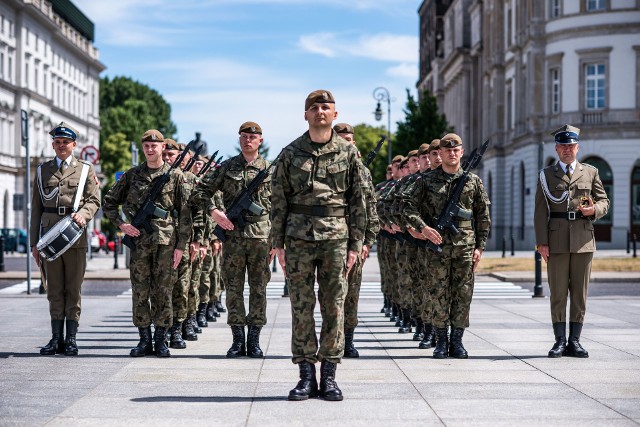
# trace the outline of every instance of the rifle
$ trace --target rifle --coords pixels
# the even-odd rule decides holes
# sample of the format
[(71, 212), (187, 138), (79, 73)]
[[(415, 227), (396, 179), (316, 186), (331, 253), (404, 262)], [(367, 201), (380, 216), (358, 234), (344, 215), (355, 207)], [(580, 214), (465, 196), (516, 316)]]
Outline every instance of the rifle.
[[(242, 215), (247, 211), (255, 215), (262, 215), (264, 212), (264, 208), (258, 205), (250, 199), (253, 194), (267, 177), (271, 168), (276, 165), (280, 156), (280, 153), (270, 166), (260, 171), (247, 187), (233, 200), (226, 212), (226, 216), (230, 221), (237, 220), (238, 226), (243, 230), (246, 223)], [(217, 224), (213, 232), (223, 244), (226, 240), (225, 230)]]
[[(153, 230), (150, 222), (153, 217), (157, 218), (168, 219), (169, 212), (155, 206), (155, 200), (161, 192), (166, 183), (169, 181), (172, 170), (177, 168), (182, 162), (192, 146), (196, 143), (195, 139), (188, 144), (184, 150), (173, 163), (168, 171), (154, 180), (151, 188), (138, 211), (131, 222), (131, 224), (138, 229), (143, 228), (147, 233), (151, 233)], [(125, 235), (121, 242), (132, 250), (135, 250), (135, 243), (130, 235)]]
[(190, 171), (193, 166), (197, 160), (198, 156), (203, 149), (205, 145), (200, 143), (200, 136), (201, 136), (200, 132), (196, 132), (196, 138), (193, 142), (194, 144), (194, 148), (197, 144), (197, 148), (195, 148), (195, 153), (189, 160), (183, 169), (183, 171)]
[(380, 135), (381, 137), (376, 146), (367, 156), (364, 162), (363, 162), (366, 167), (368, 167), (374, 159), (380, 150), (383, 144), (386, 139), (386, 135)]
[[(205, 174), (206, 172), (211, 166), (215, 159), (215, 157), (218, 153), (218, 149), (210, 158), (208, 161), (200, 170), (200, 171), (195, 175), (199, 177)], [(221, 161), (222, 155), (221, 157), (214, 163), (219, 163), (220, 159)]]
[[(442, 235), (447, 228), (453, 235), (457, 235), (459, 231), (456, 226), (455, 221), (456, 218), (467, 220), (472, 219), (472, 211), (463, 209), (457, 206), (464, 187), (469, 178), (469, 171), (478, 166), (484, 153), (489, 145), (490, 139), (487, 139), (478, 150), (474, 150), (473, 154), (463, 169), (463, 174), (459, 179), (453, 192), (448, 201), (446, 206), (439, 216), (435, 224), (435, 229)], [(442, 253), (442, 247), (426, 239), (426, 247), (437, 253)]]

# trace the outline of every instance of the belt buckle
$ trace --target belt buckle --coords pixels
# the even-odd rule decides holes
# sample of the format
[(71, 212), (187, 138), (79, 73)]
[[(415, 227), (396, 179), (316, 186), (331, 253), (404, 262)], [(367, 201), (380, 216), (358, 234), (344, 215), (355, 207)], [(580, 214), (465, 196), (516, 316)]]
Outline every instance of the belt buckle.
[(66, 212), (66, 207), (60, 207), (59, 205), (58, 210), (58, 215), (61, 216), (65, 216)]
[(574, 211), (568, 211), (567, 214), (568, 214), (568, 218), (566, 218), (570, 221), (572, 221), (576, 220), (576, 212)]

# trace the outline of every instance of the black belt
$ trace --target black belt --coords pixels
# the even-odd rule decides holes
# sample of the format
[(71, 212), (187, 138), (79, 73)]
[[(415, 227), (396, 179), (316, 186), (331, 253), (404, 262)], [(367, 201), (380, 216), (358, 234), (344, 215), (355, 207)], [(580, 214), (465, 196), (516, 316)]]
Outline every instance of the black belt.
[(244, 218), (244, 221), (247, 223), (257, 223), (261, 222), (266, 221), (269, 219), (269, 215), (263, 215), (259, 216), (253, 216)]
[(578, 219), (588, 219), (579, 211), (570, 211), (566, 212), (551, 212), (550, 214), (550, 218), (566, 219), (567, 220), (572, 221)]
[(346, 214), (346, 207), (320, 206), (316, 205), (312, 206), (292, 204), (289, 210), (291, 213), (322, 217), (344, 217)]
[(63, 216), (70, 215), (73, 211), (71, 207), (65, 207), (61, 206), (56, 208), (50, 207), (44, 207), (43, 210), (44, 213), (52, 213), (60, 215), (58, 216)]

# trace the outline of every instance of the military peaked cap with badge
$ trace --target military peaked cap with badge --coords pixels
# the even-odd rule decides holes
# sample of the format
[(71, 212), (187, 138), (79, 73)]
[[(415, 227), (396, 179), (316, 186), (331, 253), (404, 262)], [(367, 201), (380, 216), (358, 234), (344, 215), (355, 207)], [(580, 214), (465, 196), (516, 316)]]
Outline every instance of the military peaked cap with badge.
[(151, 129), (146, 131), (143, 135), (141, 139), (141, 142), (164, 142), (164, 137), (162, 133), (157, 130), (153, 129)]
[(460, 146), (462, 146), (462, 142), (461, 137), (454, 133), (448, 133), (440, 139), (440, 148), (454, 148)]
[(551, 135), (555, 137), (556, 144), (577, 144), (579, 140), (580, 129), (576, 127), (567, 124), (551, 132)]
[(346, 123), (339, 123), (335, 125), (334, 125), (333, 129), (339, 134), (354, 134), (354, 130), (352, 126)]
[(66, 138), (71, 140), (76, 141), (78, 136), (79, 132), (64, 122), (59, 122), (61, 123), (54, 128), (48, 133), (54, 138)]
[(262, 134), (262, 130), (260, 126), (256, 123), (251, 121), (247, 121), (241, 125), (239, 129), (239, 133), (259, 134), (261, 135)]
[(327, 90), (323, 90), (319, 89), (312, 92), (308, 95), (305, 101), (305, 111), (309, 110), (310, 107), (315, 103), (335, 103), (335, 100), (331, 92)]

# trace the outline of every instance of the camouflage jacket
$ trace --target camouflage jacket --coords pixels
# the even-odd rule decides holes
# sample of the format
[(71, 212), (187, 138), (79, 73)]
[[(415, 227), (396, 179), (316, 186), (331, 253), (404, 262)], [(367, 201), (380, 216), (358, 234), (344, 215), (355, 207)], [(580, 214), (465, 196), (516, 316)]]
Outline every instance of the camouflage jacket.
[(384, 214), (385, 214), (385, 204), (387, 201), (387, 197), (392, 190), (395, 186), (398, 181), (391, 179), (380, 184), (377, 193), (376, 209), (381, 227), (391, 225), (386, 221), (388, 221)]
[[(463, 173), (461, 168), (456, 174), (452, 175), (439, 168), (426, 175), (417, 182), (412, 195), (405, 205), (405, 216), (411, 226), (417, 230), (422, 230), (426, 225), (433, 226), (433, 222), (443, 211), (451, 194), (454, 189), (458, 179)], [(477, 175), (470, 173), (459, 200), (459, 206), (472, 212), (473, 221), (458, 220), (459, 233), (454, 236), (447, 229), (443, 236), (443, 245), (470, 246), (484, 250), (490, 229), (489, 206), (490, 202), (480, 179)], [(422, 211), (428, 216), (429, 225), (421, 216)]]
[[(396, 195), (395, 206), (396, 219), (401, 227), (405, 228), (412, 227), (412, 226), (406, 214), (406, 209), (407, 205), (411, 200), (416, 189), (416, 186), (420, 185), (422, 179), (428, 174), (432, 172), (432, 170), (429, 170), (417, 173), (411, 176), (414, 178)], [(427, 214), (421, 211), (420, 214), (423, 219), (427, 218)]]
[(416, 172), (401, 179), (390, 196), (391, 200), (387, 208), (388, 213), (387, 216), (392, 223), (398, 225), (405, 232), (408, 225), (409, 225), (402, 215), (405, 197), (406, 192), (413, 187), (415, 182), (421, 177), (421, 172)]
[[(345, 142), (333, 131), (331, 140), (318, 148), (313, 146), (308, 131), (283, 149), (273, 177), (272, 214), (272, 241), (274, 247), (284, 247), (285, 235), (308, 241), (348, 239), (348, 250), (361, 252), (367, 218), (365, 202), (362, 163), (358, 160), (356, 147)], [(311, 215), (291, 212), (299, 206), (322, 209), (344, 209), (350, 215), (330, 216)]]
[[(151, 221), (153, 232), (149, 234), (144, 229), (140, 229), (142, 235), (134, 240), (146, 244), (175, 245), (176, 248), (185, 248), (192, 236), (192, 220), (188, 202), (188, 187), (185, 183), (184, 174), (179, 170), (175, 169), (170, 173), (170, 178), (155, 201), (156, 207), (170, 212), (169, 218), (165, 219), (153, 217)], [(140, 165), (132, 168), (125, 172), (104, 197), (103, 208), (104, 215), (117, 226), (131, 221), (145, 200), (154, 180), (169, 170), (170, 166), (166, 163), (158, 169), (150, 169), (145, 162)], [(118, 208), (121, 204), (126, 221), (121, 218)]]
[(375, 241), (377, 233), (379, 232), (380, 227), (376, 207), (377, 200), (376, 199), (375, 190), (372, 183), (371, 173), (368, 168), (363, 165), (362, 167), (363, 173), (363, 180), (365, 184), (364, 190), (367, 216), (367, 223), (364, 238), (364, 244), (371, 247)]
[[(259, 156), (255, 161), (248, 163), (241, 154), (223, 162), (220, 167), (209, 173), (203, 178), (193, 194), (192, 203), (199, 204), (209, 213), (215, 208), (225, 212), (225, 207), (229, 207), (237, 196), (247, 187), (260, 171), (271, 166), (270, 162)], [(250, 199), (265, 210), (262, 215), (255, 215), (248, 211), (243, 213), (243, 217), (246, 223), (244, 229), (240, 229), (238, 223), (234, 220), (234, 231), (225, 231), (228, 236), (238, 236), (248, 238), (268, 238), (271, 225), (269, 215), (271, 208), (271, 180), (268, 176), (253, 194)], [(217, 191), (221, 192), (222, 198), (214, 196)]]

